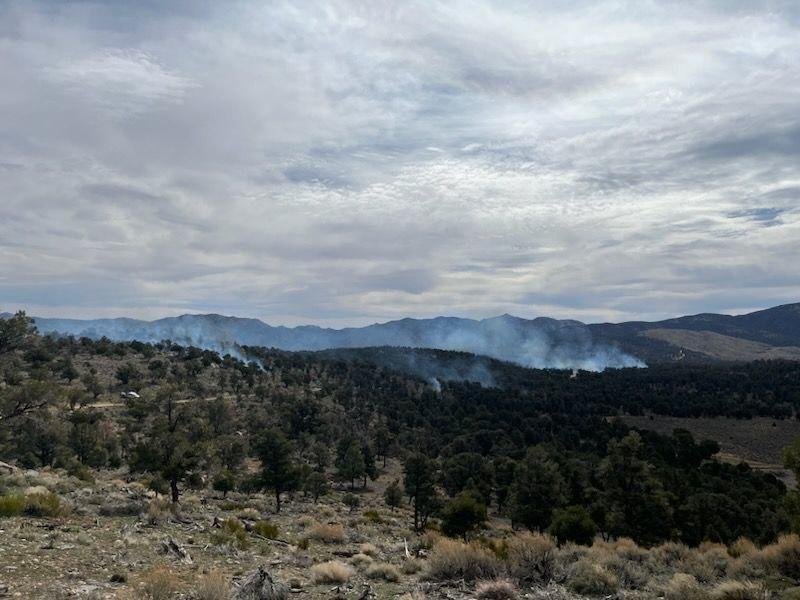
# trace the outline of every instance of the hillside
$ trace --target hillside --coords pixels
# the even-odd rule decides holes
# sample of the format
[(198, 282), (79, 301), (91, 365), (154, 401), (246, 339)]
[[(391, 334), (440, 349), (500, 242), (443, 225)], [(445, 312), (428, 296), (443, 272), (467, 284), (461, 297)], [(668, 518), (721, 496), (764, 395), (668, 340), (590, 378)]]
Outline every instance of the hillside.
[(0, 548), (13, 573), (0, 587), (16, 597), (58, 597), (242, 600), (247, 578), (260, 568), (304, 598), (494, 599), (489, 590), (512, 590), (500, 598), (575, 599), (600, 595), (643, 600), (737, 589), (771, 597), (800, 583), (793, 552), (800, 551), (800, 538), (782, 536), (793, 528), (797, 495), (771, 474), (715, 459), (719, 444), (679, 431), (663, 434), (634, 429), (608, 415), (653, 412), (674, 416), (792, 416), (800, 407), (800, 363), (775, 361), (738, 365), (675, 365), (576, 373), (566, 370), (533, 370), (483, 358), (495, 387), (463, 381), (433, 382), (395, 370), (432, 357), (456, 370), (473, 365), (463, 353), (393, 349), (299, 352), (245, 346), (248, 362), (177, 344), (42, 337), (32, 332), (22, 314), (0, 322)]
[(388, 346), (426, 348), (461, 351), (537, 368), (573, 368), (593, 371), (665, 362), (705, 362), (722, 360), (745, 361), (772, 358), (795, 359), (800, 351), (800, 304), (790, 304), (739, 316), (703, 314), (653, 322), (585, 324), (578, 321), (540, 318), (530, 320), (507, 315), (481, 320), (446, 317), (427, 319), (405, 319), (356, 328), (332, 329), (309, 325), (294, 327), (271, 326), (259, 320), (215, 315), (186, 315), (150, 321), (121, 318), (117, 319), (80, 320), (35, 318), (40, 332), (121, 341), (135, 340), (154, 343), (166, 339), (182, 344), (236, 354), (238, 346), (261, 346), (293, 351), (315, 351), (328, 349)]

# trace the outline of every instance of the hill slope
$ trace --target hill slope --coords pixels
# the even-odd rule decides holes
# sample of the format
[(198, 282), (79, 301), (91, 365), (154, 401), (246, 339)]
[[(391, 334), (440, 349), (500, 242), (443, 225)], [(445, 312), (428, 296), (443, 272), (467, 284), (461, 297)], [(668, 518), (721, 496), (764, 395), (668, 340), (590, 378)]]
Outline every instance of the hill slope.
[(337, 348), (394, 347), (427, 348), (468, 352), (538, 368), (574, 368), (590, 370), (636, 366), (658, 362), (709, 362), (721, 360), (755, 360), (769, 357), (795, 359), (800, 355), (800, 303), (789, 304), (738, 316), (706, 313), (653, 322), (638, 322), (586, 324), (573, 320), (559, 320), (542, 317), (530, 320), (507, 315), (480, 320), (449, 317), (426, 319), (404, 319), (357, 328), (331, 329), (311, 325), (295, 327), (271, 326), (259, 320), (217, 315), (185, 315), (150, 321), (122, 318), (116, 319), (80, 320), (35, 318), (39, 331), (97, 339), (104, 336), (117, 341), (135, 340), (153, 342), (169, 339), (182, 344), (235, 353), (237, 346), (261, 346), (293, 351), (317, 351)]

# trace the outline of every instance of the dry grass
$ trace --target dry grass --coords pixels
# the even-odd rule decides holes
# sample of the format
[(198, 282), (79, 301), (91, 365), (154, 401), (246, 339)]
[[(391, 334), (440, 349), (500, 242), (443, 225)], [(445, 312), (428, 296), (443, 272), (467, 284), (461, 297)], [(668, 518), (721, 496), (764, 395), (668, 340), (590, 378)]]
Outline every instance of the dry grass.
[(311, 526), (307, 535), (307, 538), (326, 543), (342, 543), (345, 539), (345, 535), (343, 525), (336, 523), (332, 523), (330, 524), (318, 524)]
[(431, 580), (440, 581), (463, 579), (469, 581), (494, 578), (502, 572), (502, 566), (498, 558), (492, 553), (474, 542), (468, 544), (442, 537), (435, 545), (430, 558), (426, 577)]
[(700, 584), (694, 576), (684, 573), (676, 573), (665, 585), (663, 589), (664, 600), (707, 600), (710, 594)]
[(179, 581), (176, 575), (165, 565), (156, 565), (141, 576), (140, 587), (142, 597), (148, 600), (168, 600), (175, 597), (179, 590)]
[(764, 600), (769, 596), (765, 589), (761, 584), (752, 582), (726, 581), (717, 585), (711, 594), (712, 600)]
[(496, 579), (492, 580), (479, 582), (476, 588), (476, 599), (481, 600), (515, 600), (519, 597), (517, 589), (513, 582), (507, 579)]
[(411, 558), (404, 560), (401, 566), (401, 570), (403, 574), (410, 575), (416, 574), (422, 570), (424, 565), (424, 562), (418, 559)]
[(229, 600), (231, 597), (231, 587), (227, 577), (220, 570), (213, 570), (199, 579), (195, 589), (194, 599), (198, 600)]
[(400, 572), (395, 566), (388, 563), (377, 563), (368, 567), (365, 573), (366, 577), (370, 579), (377, 579), (392, 582), (399, 582), (401, 578)]
[(354, 574), (353, 569), (349, 566), (338, 561), (331, 561), (314, 565), (311, 570), (313, 581), (318, 584), (342, 584), (347, 582)]
[(371, 543), (364, 543), (359, 546), (360, 553), (367, 555), (373, 558), (376, 558), (379, 552), (377, 547)]
[(754, 561), (768, 572), (790, 578), (795, 579), (800, 579), (800, 537), (795, 534), (781, 536), (776, 543), (766, 546), (752, 556)]

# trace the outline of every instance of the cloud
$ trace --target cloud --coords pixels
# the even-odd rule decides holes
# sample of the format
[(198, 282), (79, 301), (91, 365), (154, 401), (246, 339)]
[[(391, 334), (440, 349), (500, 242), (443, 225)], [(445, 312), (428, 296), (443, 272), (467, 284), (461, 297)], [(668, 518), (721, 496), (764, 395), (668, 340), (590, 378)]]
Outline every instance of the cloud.
[(242, 2), (216, 3), (8, 2), (0, 5), (0, 207), (0, 307), (28, 306), (47, 316), (126, 314), (145, 318), (203, 310), (257, 316), (274, 323), (358, 324), (403, 316), (537, 314), (597, 320), (661, 317), (698, 310), (738, 311), (796, 299), (800, 267), (793, 258), (800, 229), (797, 99), (800, 95), (800, 13), (792, 2), (541, 2), (401, 3), (334, 1), (317, 10), (288, 2)]
[(48, 79), (69, 92), (96, 105), (101, 109), (121, 117), (134, 115), (166, 103), (180, 103), (187, 92), (194, 85), (191, 80), (166, 70), (151, 56), (144, 52), (130, 49), (113, 49), (72, 62), (62, 62), (43, 71)]

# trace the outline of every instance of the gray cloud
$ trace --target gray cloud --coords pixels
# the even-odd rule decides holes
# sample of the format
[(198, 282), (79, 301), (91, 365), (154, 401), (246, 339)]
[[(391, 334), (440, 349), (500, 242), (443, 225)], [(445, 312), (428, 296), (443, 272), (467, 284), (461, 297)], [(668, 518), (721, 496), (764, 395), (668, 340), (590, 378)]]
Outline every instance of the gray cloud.
[(39, 315), (155, 317), (191, 311), (213, 311), (260, 317), (271, 323), (359, 324), (402, 316), (540, 314), (596, 320), (653, 318), (700, 310), (738, 311), (797, 299), (800, 266), (794, 258), (799, 231), (800, 12), (794, 2), (559, 2), (329, 2), (322, 10), (287, 2), (10, 2), (0, 3), (0, 308), (26, 307)]

